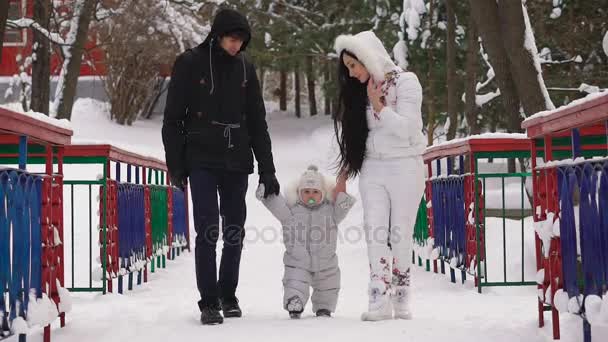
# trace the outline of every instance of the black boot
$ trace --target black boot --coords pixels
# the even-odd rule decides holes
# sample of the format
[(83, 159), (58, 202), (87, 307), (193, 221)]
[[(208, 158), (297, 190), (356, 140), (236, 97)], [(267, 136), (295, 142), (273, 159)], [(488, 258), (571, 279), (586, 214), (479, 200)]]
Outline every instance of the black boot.
[(220, 306), (217, 304), (212, 304), (210, 305), (205, 305), (202, 309), (201, 316), (200, 320), (203, 325), (208, 325), (223, 324), (223, 318), (220, 312)]
[(325, 309), (320, 309), (316, 312), (316, 316), (319, 317), (331, 317), (331, 312), (329, 310)]
[(289, 311), (289, 315), (291, 319), (300, 319), (301, 317), (302, 312), (300, 311)]
[(236, 297), (232, 299), (221, 299), (220, 302), (224, 317), (227, 318), (233, 318), (240, 317), (242, 316), (242, 312), (240, 308), (238, 303), (238, 299)]

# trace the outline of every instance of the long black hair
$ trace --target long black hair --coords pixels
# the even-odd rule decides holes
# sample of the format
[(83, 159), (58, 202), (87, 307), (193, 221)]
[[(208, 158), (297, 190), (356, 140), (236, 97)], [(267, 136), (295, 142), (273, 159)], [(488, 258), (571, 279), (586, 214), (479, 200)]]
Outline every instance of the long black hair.
[(358, 60), (356, 56), (350, 52), (343, 50), (340, 56), (338, 64), (339, 102), (338, 110), (334, 118), (334, 127), (340, 151), (340, 154), (337, 159), (337, 166), (340, 171), (346, 171), (347, 178), (351, 178), (357, 176), (360, 172), (365, 155), (366, 147), (366, 141), (368, 136), (369, 130), (366, 117), (366, 112), (368, 104), (367, 89), (367, 84), (349, 76), (349, 71), (343, 61), (344, 54)]

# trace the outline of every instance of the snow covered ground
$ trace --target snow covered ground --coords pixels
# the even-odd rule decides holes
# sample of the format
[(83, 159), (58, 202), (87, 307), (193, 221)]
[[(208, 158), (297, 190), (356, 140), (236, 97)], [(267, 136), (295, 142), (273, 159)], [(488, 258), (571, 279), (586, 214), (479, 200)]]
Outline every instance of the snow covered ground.
[[(282, 291), (282, 248), (278, 222), (256, 201), (254, 193), (258, 178), (252, 174), (248, 194), (248, 214), (246, 242), (243, 254), (238, 294), (245, 316), (239, 319), (227, 319), (222, 326), (200, 326), (192, 253), (186, 253), (149, 277), (149, 282), (123, 295), (73, 294), (73, 310), (67, 316), (67, 326), (60, 330), (56, 321), (53, 327), (53, 341), (69, 342), (92, 341), (191, 341), (195, 340), (230, 341), (242, 340), (259, 341), (306, 341), (323, 340), (366, 341), (384, 339), (392, 341), (499, 341), (552, 341), (550, 313), (545, 314), (547, 325), (541, 329), (537, 328), (536, 287), (484, 289), (484, 294), (478, 294), (469, 278), (465, 285), (449, 283), (449, 276), (425, 272), (423, 268), (413, 267), (413, 299), (414, 321), (360, 322), (360, 314), (366, 309), (367, 265), (365, 243), (362, 238), (362, 209), (359, 201), (342, 225), (338, 252), (342, 271), (342, 287), (337, 311), (333, 319), (314, 318), (309, 306), (302, 320), (291, 321), (281, 307)], [(279, 181), (284, 184), (295, 178), (311, 163), (317, 163), (322, 170), (329, 171), (334, 154), (332, 139), (333, 123), (326, 117), (296, 119), (285, 113), (274, 111), (268, 117)], [(85, 99), (77, 101), (72, 126), (75, 132), (74, 141), (103, 141), (126, 147), (144, 154), (162, 158), (164, 154), (160, 136), (161, 119), (138, 121), (131, 127), (121, 127), (109, 121), (107, 112), (99, 102)], [(498, 276), (502, 274), (502, 261), (499, 247), (502, 243), (502, 220), (492, 219), (488, 221), (488, 246), (489, 268), (499, 263), (501, 268), (495, 270)], [(582, 321), (574, 316), (561, 314), (562, 342), (582, 341)], [(509, 246), (521, 246), (521, 222), (507, 220)], [(526, 241), (525, 254), (532, 259), (531, 221), (527, 219), (525, 223)], [(605, 341), (608, 337), (608, 327), (594, 327), (594, 341)], [(27, 341), (42, 341), (41, 329), (33, 329)], [(534, 275), (533, 260), (529, 258), (526, 263), (526, 275)], [(348, 185), (348, 191), (358, 197), (357, 180)], [(509, 273), (521, 270), (520, 265), (507, 265)], [(17, 341), (16, 336), (7, 341)]]

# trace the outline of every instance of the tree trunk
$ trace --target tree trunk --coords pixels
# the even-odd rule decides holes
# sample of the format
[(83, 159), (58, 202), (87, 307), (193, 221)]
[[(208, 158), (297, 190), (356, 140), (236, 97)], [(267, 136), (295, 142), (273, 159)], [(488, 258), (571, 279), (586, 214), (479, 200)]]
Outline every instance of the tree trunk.
[(476, 26), (479, 33), (482, 38), (484, 48), (488, 55), (496, 76), (496, 80), (501, 91), (501, 99), (508, 119), (507, 132), (518, 132), (521, 130), (520, 125), (520, 119), (519, 111), (520, 103), (514, 81), (510, 72), (510, 68), (506, 50), (503, 44), (503, 37), (501, 33), (499, 25), (500, 21), (496, 0), (469, 0), (471, 8), (471, 13), (474, 17)]
[(300, 75), (299, 64), (300, 63), (296, 62), (294, 70), (294, 81), (295, 87), (294, 85), (295, 90), (294, 94), (295, 110), (295, 114), (297, 118), (301, 118), (301, 104), (300, 97), (301, 93), (300, 80)]
[(151, 118), (154, 112), (154, 110), (157, 105), (159, 100), (162, 95), (166, 90), (164, 86), (165, 82), (165, 77), (158, 77), (154, 84), (152, 93), (147, 103), (143, 112), (143, 116), (147, 119)]
[(0, 62), (2, 59), (2, 48), (4, 39), (4, 35), (6, 26), (6, 22), (8, 18), (9, 5), (9, 1), (2, 1), (0, 4)]
[(338, 114), (339, 106), (339, 99), (338, 95), (336, 95), (332, 97), (331, 108), (331, 113), (335, 118)]
[[(33, 30), (34, 42), (34, 48), (32, 52), (35, 56), (32, 65), (32, 92), (31, 109), (36, 112), (43, 113), (49, 115), (50, 85), (50, 44), (48, 38), (46, 37), (37, 30)], [(50, 10), (51, 2), (44, 0), (35, 0), (34, 7), (33, 20), (48, 31), (50, 22)]]
[[(541, 82), (542, 78), (535, 66), (535, 62), (530, 50), (526, 49), (525, 45), (526, 31), (526, 26), (524, 18), (524, 9), (521, 1), (499, 1), (498, 5), (500, 16), (500, 26), (502, 30), (503, 44), (507, 52), (511, 74), (525, 113), (530, 115), (543, 110), (551, 109), (552, 105), (548, 106), (544, 93), (546, 89), (543, 82)], [(518, 115), (518, 124), (520, 124), (522, 117)], [(533, 50), (536, 50), (535, 45)]]
[[(79, 14), (76, 21), (77, 27), (75, 39), (73, 45), (67, 48), (68, 53), (61, 72), (60, 79), (57, 93), (54, 106), (56, 111), (57, 118), (62, 119), (64, 118), (70, 120), (73, 106), (75, 100), (78, 81), (85, 44), (88, 38), (89, 26), (97, 0), (84, 0), (79, 4), (77, 3), (74, 10), (74, 14)], [(82, 6), (78, 12), (78, 5)], [(70, 32), (74, 29), (70, 27)]]
[(306, 63), (307, 71), (306, 69), (307, 78), (308, 98), (309, 104), (310, 116), (314, 116), (318, 114), (317, 108), (315, 86), (315, 75), (313, 65), (313, 60), (312, 56), (306, 56)]
[(280, 110), (282, 111), (286, 111), (287, 109), (287, 73), (284, 69), (280, 69)]
[(331, 86), (330, 67), (330, 63), (331, 62), (327, 61), (324, 64), (324, 83), (325, 81), (324, 90), (325, 88), (324, 95), (324, 99), (325, 113), (326, 115), (330, 115), (332, 113), (331, 108), (331, 98), (329, 90), (330, 84)]
[(479, 109), (476, 103), (477, 70), (479, 66), (478, 38), (478, 34), (473, 16), (470, 14), (468, 20), (466, 65), (465, 69), (466, 75), (466, 92), (465, 99), (466, 111), (466, 116), (469, 129), (469, 135), (480, 134), (480, 129), (477, 118), (479, 113)]
[[(426, 88), (425, 101), (427, 105), (428, 114), (427, 127), (427, 142), (428, 146), (433, 145), (435, 129), (436, 125), (435, 120), (435, 112), (433, 96), (433, 92), (432, 71), (432, 67), (430, 65), (427, 72), (427, 80), (429, 80), (428, 84)], [(434, 0), (429, 0), (429, 11), (427, 27), (430, 30), (433, 24), (433, 19), (435, 3)], [(433, 49), (428, 48), (427, 51), (427, 62), (431, 65), (434, 58), (433, 55)], [(428, 39), (427, 46), (431, 46), (432, 43), (430, 42), (431, 38)]]
[(258, 69), (259, 71), (259, 76), (260, 88), (263, 96), (264, 93), (265, 77), (266, 72), (266, 68), (263, 66), (262, 66)]
[(458, 125), (458, 102), (456, 68), (456, 24), (456, 17), (455, 12), (456, 0), (446, 0), (447, 20), (447, 85), (447, 101), (448, 115), (450, 123), (447, 134), (447, 140), (451, 140), (455, 138)]

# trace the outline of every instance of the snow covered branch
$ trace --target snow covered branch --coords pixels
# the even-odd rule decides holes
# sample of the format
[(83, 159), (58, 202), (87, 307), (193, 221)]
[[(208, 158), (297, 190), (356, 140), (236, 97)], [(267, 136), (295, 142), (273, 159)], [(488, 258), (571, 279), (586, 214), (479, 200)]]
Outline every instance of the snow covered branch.
[(59, 33), (54, 32), (50, 32), (32, 19), (28, 18), (22, 18), (18, 19), (12, 20), (7, 20), (7, 27), (14, 29), (32, 29), (37, 31), (43, 35), (51, 42), (55, 44), (64, 46), (68, 44), (64, 40)]
[(558, 64), (577, 63), (581, 63), (583, 62), (582, 57), (578, 55), (572, 58), (565, 60), (558, 61), (554, 61), (552, 60), (551, 51), (548, 47), (544, 47), (539, 54), (539, 58), (540, 64)]
[(303, 16), (310, 15), (318, 17), (326, 20), (326, 16), (322, 14), (312, 11), (309, 10), (303, 7), (287, 3), (287, 2), (283, 0), (280, 0), (276, 2), (276, 3), (291, 9), (299, 13), (299, 14)]

